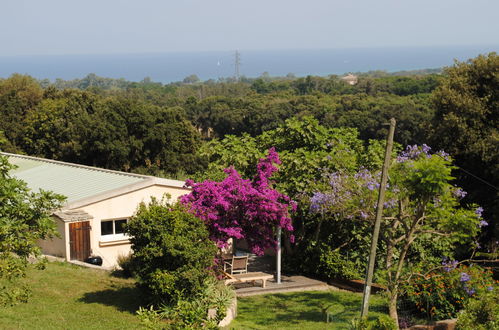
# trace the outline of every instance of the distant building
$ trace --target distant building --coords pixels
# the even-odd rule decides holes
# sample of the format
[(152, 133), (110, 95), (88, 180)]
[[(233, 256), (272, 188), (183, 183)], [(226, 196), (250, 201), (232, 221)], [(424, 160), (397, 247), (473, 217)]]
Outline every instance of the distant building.
[(352, 74), (349, 74), (345, 76), (340, 79), (351, 85), (354, 85), (358, 83), (358, 77)]

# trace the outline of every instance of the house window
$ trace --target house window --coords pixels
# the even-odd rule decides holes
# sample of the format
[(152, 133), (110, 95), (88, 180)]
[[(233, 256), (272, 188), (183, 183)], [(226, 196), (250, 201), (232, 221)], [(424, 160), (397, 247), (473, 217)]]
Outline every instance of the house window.
[(127, 238), (127, 236), (124, 229), (128, 219), (116, 219), (114, 220), (105, 220), (101, 221), (101, 240), (105, 241), (125, 239)]

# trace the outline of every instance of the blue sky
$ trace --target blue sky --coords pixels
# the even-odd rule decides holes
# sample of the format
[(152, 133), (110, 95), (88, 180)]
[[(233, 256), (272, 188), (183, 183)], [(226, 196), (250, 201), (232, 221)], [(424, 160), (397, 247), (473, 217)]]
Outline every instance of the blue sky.
[(247, 0), (19, 0), (0, 0), (0, 55), (79, 54), (98, 54), (223, 50), (307, 49), (402, 46), (499, 45), (499, 1), (495, 0)]

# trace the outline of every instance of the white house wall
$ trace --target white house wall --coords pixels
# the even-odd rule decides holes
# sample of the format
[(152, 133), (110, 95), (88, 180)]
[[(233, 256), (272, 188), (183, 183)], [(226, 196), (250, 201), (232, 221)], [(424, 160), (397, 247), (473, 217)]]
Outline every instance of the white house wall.
[(38, 244), (41, 248), (43, 253), (49, 255), (60, 257), (66, 257), (66, 245), (65, 224), (62, 220), (57, 217), (53, 217), (55, 220), (57, 228), (57, 232), (59, 233), (60, 237), (55, 237), (51, 239), (38, 241)]
[[(92, 255), (102, 257), (103, 261), (103, 267), (113, 267), (117, 266), (117, 257), (120, 255), (128, 255), (131, 251), (131, 246), (128, 240), (104, 241), (101, 238), (101, 221), (114, 219), (129, 218), (136, 212), (138, 205), (142, 202), (149, 203), (152, 196), (160, 200), (166, 194), (171, 195), (172, 201), (175, 201), (181, 196), (189, 192), (189, 189), (155, 185), (97, 202), (78, 208), (93, 216), (91, 223), (91, 233), (90, 242), (92, 250)], [(68, 243), (67, 249), (70, 248)]]

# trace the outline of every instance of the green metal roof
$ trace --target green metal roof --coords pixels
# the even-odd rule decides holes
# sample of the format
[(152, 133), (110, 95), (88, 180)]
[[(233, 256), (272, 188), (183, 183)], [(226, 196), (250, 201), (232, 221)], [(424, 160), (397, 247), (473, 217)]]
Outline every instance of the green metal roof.
[(29, 188), (36, 192), (40, 189), (51, 191), (66, 196), (68, 204), (80, 200), (125, 187), (136, 183), (150, 181), (152, 177), (108, 170), (92, 167), (38, 158), (26, 156), (3, 153), (2, 154), (7, 156), (10, 163), (18, 167), (10, 172), (13, 176), (26, 182)]

